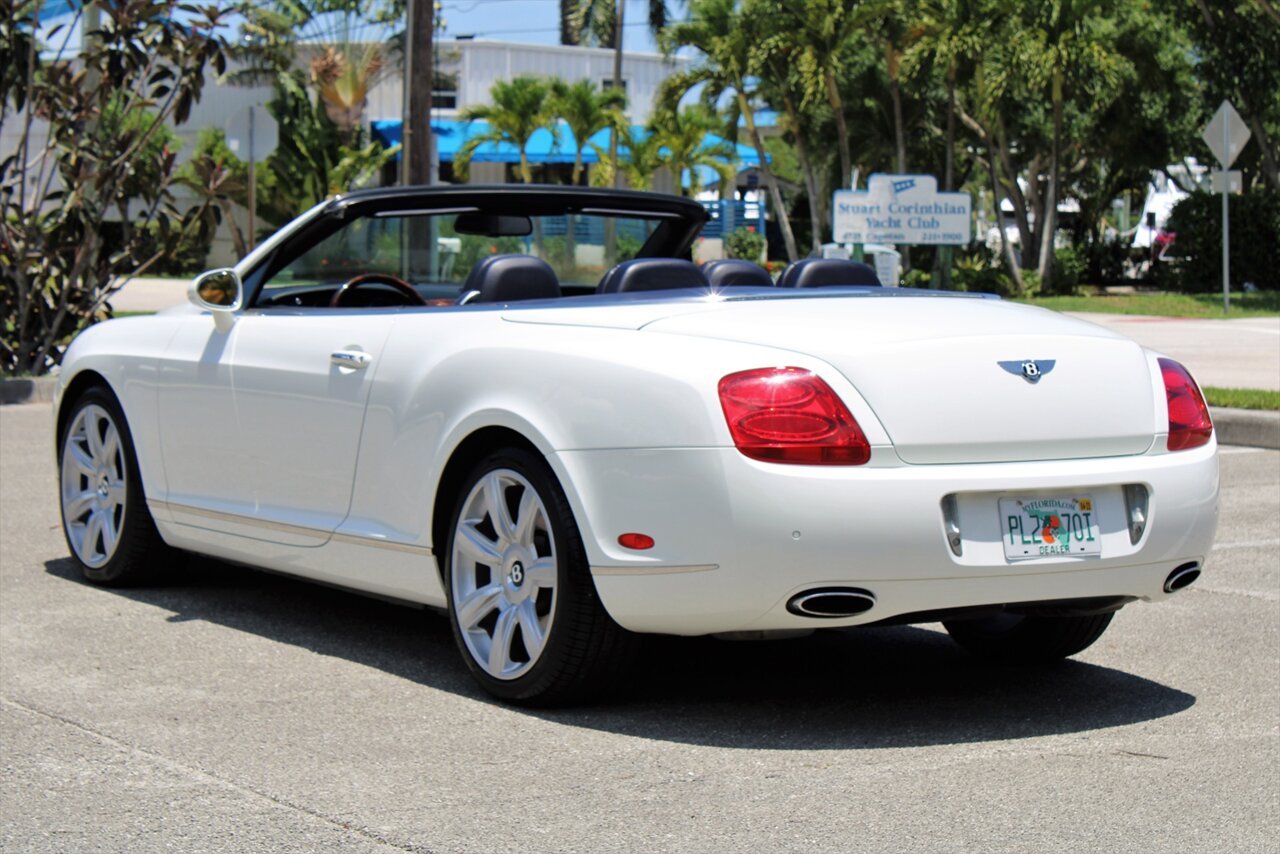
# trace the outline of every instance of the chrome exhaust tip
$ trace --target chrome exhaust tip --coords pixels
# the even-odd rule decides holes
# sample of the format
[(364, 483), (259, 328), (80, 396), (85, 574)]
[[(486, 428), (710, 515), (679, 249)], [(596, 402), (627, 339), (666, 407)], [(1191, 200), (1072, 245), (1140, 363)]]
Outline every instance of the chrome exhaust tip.
[(1196, 562), (1190, 562), (1175, 568), (1166, 579), (1163, 588), (1166, 593), (1173, 593), (1188, 587), (1198, 579), (1201, 573), (1200, 563)]
[(789, 600), (786, 607), (789, 612), (801, 616), (831, 619), (855, 616), (869, 611), (876, 603), (875, 595), (869, 591), (856, 588), (840, 588), (833, 587), (809, 590), (796, 595)]

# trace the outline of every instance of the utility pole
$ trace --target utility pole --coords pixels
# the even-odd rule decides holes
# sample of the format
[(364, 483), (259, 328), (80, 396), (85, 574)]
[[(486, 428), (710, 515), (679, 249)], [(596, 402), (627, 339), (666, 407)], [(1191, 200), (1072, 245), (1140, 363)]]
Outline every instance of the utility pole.
[(402, 160), (401, 185), (425, 185), (434, 182), (431, 172), (433, 137), (430, 124), (434, 82), (433, 46), (435, 23), (435, 0), (408, 0), (404, 81), (404, 104), (402, 124)]
[[(615, 22), (615, 44), (612, 86), (614, 90), (625, 93), (623, 86), (622, 72), (625, 0), (617, 0)], [(604, 226), (605, 257), (607, 266), (612, 266), (617, 260), (617, 246), (616, 222), (612, 217), (605, 219)], [(612, 186), (619, 189), (622, 185), (622, 177), (620, 173), (618, 149), (620, 128), (613, 128), (610, 133), (609, 157), (612, 170)]]

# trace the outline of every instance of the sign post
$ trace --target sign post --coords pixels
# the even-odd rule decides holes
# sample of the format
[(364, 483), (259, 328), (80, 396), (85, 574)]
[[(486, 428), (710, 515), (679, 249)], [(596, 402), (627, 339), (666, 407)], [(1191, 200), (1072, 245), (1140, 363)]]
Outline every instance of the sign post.
[(278, 141), (278, 127), (273, 117), (261, 108), (252, 105), (233, 114), (227, 123), (226, 132), (227, 144), (233, 153), (246, 155), (248, 170), (247, 204), (248, 208), (248, 248), (251, 252), (256, 242), (256, 169), (257, 161), (264, 158), (276, 148)]
[(1233, 173), (1229, 172), (1230, 167), (1251, 137), (1251, 132), (1229, 100), (1224, 100), (1201, 136), (1221, 165), (1222, 218), (1223, 226), (1222, 251), (1222, 280), (1224, 313), (1229, 312), (1229, 219), (1228, 196), (1233, 184)]

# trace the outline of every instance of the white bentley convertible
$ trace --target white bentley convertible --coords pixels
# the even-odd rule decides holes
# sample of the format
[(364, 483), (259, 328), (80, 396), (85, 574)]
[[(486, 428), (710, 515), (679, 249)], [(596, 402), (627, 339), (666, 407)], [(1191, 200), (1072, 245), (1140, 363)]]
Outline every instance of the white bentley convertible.
[(1196, 579), (1210, 550), (1219, 504), (1216, 441), (1201, 391), (1181, 365), (1094, 325), (984, 295), (882, 289), (867, 266), (815, 258), (791, 265), (775, 284), (761, 267), (739, 260), (696, 266), (686, 258), (708, 216), (699, 204), (669, 196), (566, 188), (506, 186), (376, 190), (333, 199), (299, 217), (231, 270), (210, 271), (191, 285), (191, 306), (92, 326), (72, 344), (60, 375), (56, 411), (61, 504), (66, 538), (87, 579), (106, 584), (135, 584), (160, 574), (182, 549), (447, 610), (464, 660), (484, 688), (505, 700), (551, 703), (582, 696), (614, 673), (639, 634), (766, 636), (825, 627), (941, 621), (961, 645), (978, 655), (1021, 660), (1059, 659), (1089, 647), (1127, 602), (1163, 600)]

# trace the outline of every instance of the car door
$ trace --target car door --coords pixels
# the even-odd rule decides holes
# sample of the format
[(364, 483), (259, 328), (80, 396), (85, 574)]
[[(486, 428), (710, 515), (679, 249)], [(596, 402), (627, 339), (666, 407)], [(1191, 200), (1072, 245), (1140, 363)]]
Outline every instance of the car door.
[(345, 517), (349, 506), (365, 406), (379, 356), (395, 318), (387, 311), (332, 311), (313, 309), (284, 312), (251, 311), (240, 317), (225, 337), (205, 317), (206, 336), (183, 330), (170, 347), (161, 412), (170, 508), (173, 512), (204, 511), (202, 526), (292, 545), (320, 545)]
[(387, 224), (356, 217), (301, 250), (287, 263), (279, 264), (250, 298), (257, 303), (239, 313), (228, 332), (218, 331), (208, 317), (191, 317), (179, 327), (166, 354), (160, 404), (161, 431), (168, 491), (167, 508), (175, 521), (286, 545), (321, 546), (348, 513), (366, 403), (382, 350), (396, 318), (398, 307), (329, 308), (328, 304), (337, 287), (355, 274), (400, 269), (398, 234), (386, 240)]

